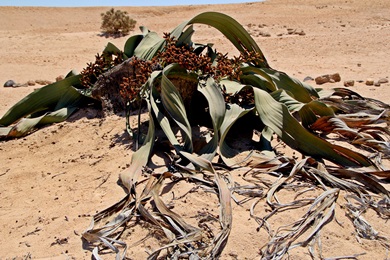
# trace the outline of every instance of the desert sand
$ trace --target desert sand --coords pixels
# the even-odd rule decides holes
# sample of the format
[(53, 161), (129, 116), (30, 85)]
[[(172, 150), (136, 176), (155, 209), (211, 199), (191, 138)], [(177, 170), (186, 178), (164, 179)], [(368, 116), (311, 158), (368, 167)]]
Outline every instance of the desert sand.
[[(91, 259), (91, 251), (82, 248), (81, 234), (88, 226), (93, 215), (120, 200), (126, 194), (117, 184), (119, 173), (129, 165), (132, 152), (132, 143), (125, 131), (125, 119), (120, 116), (111, 116), (104, 119), (98, 118), (95, 110), (89, 110), (73, 115), (68, 121), (46, 127), (21, 139), (0, 141), (0, 259)], [(137, 21), (137, 26), (143, 25), (160, 34), (170, 31), (180, 23), (203, 11), (217, 11), (230, 15), (248, 29), (264, 53), (272, 67), (302, 80), (308, 76), (313, 77), (331, 73), (340, 73), (341, 82), (324, 84), (320, 87), (343, 87), (344, 80), (355, 80), (355, 85), (350, 88), (364, 96), (390, 103), (390, 82), (377, 86), (368, 86), (358, 80), (390, 78), (390, 2), (386, 0), (363, 1), (359, 0), (270, 0), (243, 4), (158, 7), (119, 7)], [(0, 84), (0, 117), (4, 114), (12, 105), (39, 86), (12, 88), (2, 88), (3, 83), (11, 79), (19, 83), (40, 79), (54, 81), (57, 76), (64, 75), (71, 70), (81, 71), (109, 41), (122, 49), (127, 37), (108, 39), (100, 36), (100, 14), (109, 7), (70, 8), (0, 7)], [(340, 195), (335, 221), (328, 224), (321, 233), (322, 243), (322, 255), (326, 258), (362, 254), (358, 259), (389, 259), (389, 252), (379, 242), (365, 239), (357, 240), (351, 222), (341, 209), (345, 201)], [(257, 231), (257, 223), (251, 218), (248, 211), (252, 201), (240, 206), (233, 204), (233, 229), (221, 259), (258, 259), (260, 249), (269, 238), (264, 230)], [(197, 212), (219, 213), (216, 198), (208, 193), (200, 192), (188, 194), (185, 205), (175, 205), (174, 211), (196, 223), (194, 216)], [(216, 31), (205, 26), (197, 26), (194, 40), (214, 43), (219, 51), (233, 55), (237, 54), (233, 47)], [(127, 256), (131, 259), (145, 259), (148, 251), (159, 247), (155, 238), (149, 238), (128, 249)], [(373, 212), (369, 211), (365, 217), (382, 236), (390, 237), (390, 222), (381, 219)], [(148, 235), (147, 228), (135, 227), (122, 239), (131, 245)], [(304, 211), (298, 210), (274, 219), (271, 224), (276, 228), (301, 217)], [(297, 248), (290, 251), (290, 259), (311, 259), (306, 248)], [(190, 190), (192, 186), (183, 183), (177, 187), (176, 196)], [(288, 29), (292, 29), (304, 35), (288, 34)], [(287, 198), (294, 198), (294, 192), (283, 194)], [(103, 259), (113, 259), (115, 254), (108, 254)], [(137, 29), (129, 35), (140, 33)]]

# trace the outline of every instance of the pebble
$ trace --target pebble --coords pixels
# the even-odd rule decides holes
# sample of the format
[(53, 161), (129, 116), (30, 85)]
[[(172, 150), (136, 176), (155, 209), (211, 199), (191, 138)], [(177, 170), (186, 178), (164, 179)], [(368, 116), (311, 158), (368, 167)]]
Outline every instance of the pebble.
[(379, 86), (382, 85), (378, 82), (375, 82), (374, 85), (375, 86)]
[(390, 81), (386, 78), (382, 78), (378, 80), (378, 83), (383, 84), (387, 83)]
[(288, 27), (287, 32), (289, 35), (296, 34), (294, 35), (299, 35), (303, 36), (307, 34), (301, 29), (300, 30), (296, 29), (289, 28)]
[(27, 85), (30, 86), (35, 86), (36, 84), (37, 83), (33, 80), (29, 80), (28, 82), (27, 80)]
[(341, 78), (339, 73), (334, 73), (336, 74), (328, 74), (317, 77), (315, 79), (316, 84), (320, 85), (326, 83), (330, 82), (331, 83), (337, 82), (341, 81)]
[(368, 78), (365, 83), (367, 86), (371, 86), (374, 85), (374, 80), (372, 78)]
[(36, 83), (40, 85), (47, 85), (52, 84), (52, 82), (48, 80), (35, 80)]
[(344, 81), (344, 85), (345, 87), (349, 87), (354, 86), (355, 81), (353, 80), (346, 80), (348, 81)]
[(318, 76), (320, 77), (316, 77), (315, 80), (316, 84), (320, 85), (326, 83), (330, 82), (329, 81), (329, 78), (325, 76)]
[(13, 87), (17, 84), (12, 80), (9, 80), (4, 83), (4, 87)]
[(334, 81), (335, 82), (340, 82), (341, 80), (340, 74), (338, 73), (337, 73), (330, 75), (332, 81), (333, 79)]

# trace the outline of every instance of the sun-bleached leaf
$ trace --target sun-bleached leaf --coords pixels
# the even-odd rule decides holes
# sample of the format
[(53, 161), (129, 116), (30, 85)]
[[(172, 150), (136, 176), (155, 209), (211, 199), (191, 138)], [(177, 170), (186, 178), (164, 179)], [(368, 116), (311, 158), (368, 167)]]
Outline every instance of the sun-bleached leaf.
[(148, 163), (155, 139), (155, 127), (153, 118), (150, 110), (149, 114), (150, 118), (149, 119), (149, 125), (147, 134), (142, 145), (138, 150), (133, 153), (130, 166), (121, 173), (120, 174), (120, 179), (122, 184), (126, 187), (129, 192), (133, 189), (139, 178), (141, 174), (143, 169)]
[(331, 144), (309, 132), (300, 125), (296, 119), (291, 116), (286, 106), (276, 101), (266, 92), (262, 90), (254, 88), (256, 109), (263, 123), (269, 127), (288, 145), (292, 148), (300, 151), (305, 154), (318, 158), (323, 158), (344, 166), (369, 166), (373, 164), (368, 158), (360, 154), (339, 146)]

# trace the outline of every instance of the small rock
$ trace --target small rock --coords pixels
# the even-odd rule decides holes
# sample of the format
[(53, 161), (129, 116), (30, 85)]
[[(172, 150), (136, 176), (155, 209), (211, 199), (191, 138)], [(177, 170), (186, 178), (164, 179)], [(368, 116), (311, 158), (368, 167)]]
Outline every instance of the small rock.
[(13, 87), (17, 84), (12, 80), (9, 80), (4, 83), (4, 87)]
[(367, 86), (371, 86), (374, 85), (374, 80), (372, 78), (368, 78), (365, 83)]
[(52, 82), (48, 80), (35, 80), (36, 83), (40, 85), (47, 85), (52, 84)]
[(363, 80), (357, 80), (358, 83), (363, 83), (365, 81)]
[(344, 81), (344, 85), (345, 87), (349, 87), (354, 86), (355, 81), (353, 80), (346, 80), (348, 81)]
[(331, 83), (338, 82), (342, 79), (341, 78), (338, 72), (334, 74), (328, 74), (317, 77), (315, 79), (316, 84), (320, 85), (326, 83)]
[(325, 76), (320, 76), (315, 78), (315, 80), (316, 84), (320, 85), (326, 83), (328, 83), (330, 79), (328, 76), (329, 75), (323, 75)]
[(295, 31), (295, 29), (289, 28), (287, 30), (288, 34), (293, 34)]
[(331, 80), (333, 80), (335, 82), (340, 82), (341, 80), (340, 74), (338, 73), (334, 73), (336, 74), (331, 74), (330, 76)]
[(387, 83), (390, 81), (386, 78), (382, 78), (378, 80), (378, 83), (383, 84)]
[(36, 85), (36, 82), (32, 80), (28, 80), (30, 81), (27, 81), (27, 85), (29, 86), (33, 86)]
[(62, 75), (58, 75), (60, 76), (56, 77), (56, 82), (60, 81), (64, 79), (64, 76)]
[(375, 82), (374, 85), (374, 86), (378, 86), (378, 88), (381, 84), (379, 82)]

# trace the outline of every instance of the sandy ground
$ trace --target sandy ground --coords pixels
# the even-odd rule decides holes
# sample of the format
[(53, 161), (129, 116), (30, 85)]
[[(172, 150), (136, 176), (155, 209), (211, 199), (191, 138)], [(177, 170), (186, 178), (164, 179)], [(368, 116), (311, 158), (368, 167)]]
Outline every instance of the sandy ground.
[[(89, 111), (74, 115), (66, 122), (47, 127), (24, 138), (0, 143), (0, 259), (24, 259), (30, 257), (36, 259), (89, 259), (92, 252), (83, 249), (80, 235), (88, 227), (92, 215), (120, 200), (125, 194), (117, 184), (118, 174), (129, 165), (132, 152), (132, 144), (125, 134), (125, 122), (122, 117), (114, 116), (102, 120), (95, 117), (97, 112)], [(363, 95), (390, 103), (390, 83), (379, 86), (368, 86), (356, 80), (390, 78), (390, 2), (386, 0), (363, 1), (359, 0), (270, 0), (262, 3), (168, 7), (123, 7), (137, 23), (161, 34), (169, 31), (185, 20), (205, 11), (219, 11), (232, 16), (249, 30), (266, 56), (271, 66), (301, 80), (308, 76), (314, 77), (330, 73), (340, 73), (342, 80), (338, 83), (329, 83), (321, 87), (342, 87), (344, 80), (355, 80), (355, 85), (351, 89)], [(10, 79), (22, 83), (36, 79), (53, 80), (73, 69), (79, 71), (101, 51), (109, 41), (122, 48), (127, 38), (109, 39), (99, 36), (100, 13), (106, 11), (108, 7), (84, 8), (40, 8), (0, 7), (0, 84)], [(350, 221), (341, 209), (344, 202), (341, 198), (336, 211), (336, 218), (341, 225), (333, 221), (322, 232), (322, 251), (324, 257), (342, 256), (364, 253), (359, 259), (389, 259), (388, 251), (378, 242), (366, 240), (357, 241)], [(259, 259), (259, 249), (268, 239), (265, 230), (256, 231), (257, 224), (249, 215), (250, 202), (243, 206), (233, 205), (234, 214), (233, 229), (222, 259)], [(186, 200), (188, 205), (175, 205), (175, 211), (191, 219), (201, 211), (218, 211), (216, 198), (206, 193), (190, 193)], [(0, 117), (16, 102), (39, 86), (7, 88), (0, 87)], [(232, 47), (219, 33), (205, 26), (197, 26), (195, 39), (201, 42), (213, 42), (219, 51), (236, 54)], [(154, 249), (159, 244), (152, 238), (128, 250), (128, 256), (132, 259), (144, 259), (147, 255), (145, 248)], [(366, 217), (382, 235), (390, 237), (390, 223), (379, 219), (373, 212), (368, 212)], [(305, 212), (297, 210), (286, 215), (282, 214), (273, 220), (275, 227), (290, 223)], [(149, 234), (145, 228), (135, 228), (124, 238), (130, 245)], [(309, 259), (308, 249), (295, 249), (291, 251), (291, 259)], [(191, 185), (183, 183), (178, 188), (179, 195), (190, 189)], [(287, 34), (288, 29), (303, 31), (305, 35)], [(283, 196), (286, 200), (293, 198), (293, 192)], [(261, 36), (268, 33), (270, 37)]]

